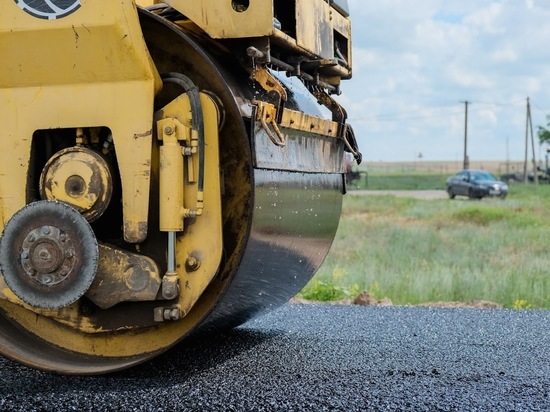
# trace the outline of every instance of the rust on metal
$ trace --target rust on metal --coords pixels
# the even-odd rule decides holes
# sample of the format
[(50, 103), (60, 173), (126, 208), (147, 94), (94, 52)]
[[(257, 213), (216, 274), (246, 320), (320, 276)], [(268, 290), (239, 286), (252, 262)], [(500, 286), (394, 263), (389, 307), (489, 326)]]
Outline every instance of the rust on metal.
[(107, 309), (121, 302), (134, 301), (152, 301), (156, 299), (161, 284), (160, 273), (159, 269), (153, 260), (145, 256), (123, 250), (110, 245), (99, 244), (99, 262), (97, 275), (86, 294), (89, 299), (102, 309)]

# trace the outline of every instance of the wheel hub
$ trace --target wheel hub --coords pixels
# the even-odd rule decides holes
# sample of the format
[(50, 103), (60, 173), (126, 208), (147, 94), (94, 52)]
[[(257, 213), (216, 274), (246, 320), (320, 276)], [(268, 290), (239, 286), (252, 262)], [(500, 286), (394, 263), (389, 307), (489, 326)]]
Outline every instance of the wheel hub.
[(72, 240), (68, 237), (66, 233), (61, 233), (60, 229), (54, 226), (41, 226), (43, 227), (32, 230), (23, 240), (21, 256), (21, 265), (25, 273), (32, 279), (46, 286), (52, 286), (64, 281), (74, 269), (76, 264), (74, 256), (75, 252)]
[(0, 243), (0, 268), (8, 286), (22, 301), (34, 307), (48, 309), (54, 309), (69, 305), (79, 299), (89, 288), (97, 272), (98, 260), (98, 245), (93, 232), (85, 218), (73, 208), (63, 203), (50, 201), (40, 201), (29, 204), (15, 214), (6, 225)]
[(92, 150), (82, 147), (76, 146), (59, 151), (48, 160), (41, 174), (40, 183), (40, 193), (43, 200), (57, 200), (65, 203), (76, 209), (90, 222), (97, 220), (106, 210), (110, 202), (113, 189), (113, 179), (108, 165), (105, 159)]

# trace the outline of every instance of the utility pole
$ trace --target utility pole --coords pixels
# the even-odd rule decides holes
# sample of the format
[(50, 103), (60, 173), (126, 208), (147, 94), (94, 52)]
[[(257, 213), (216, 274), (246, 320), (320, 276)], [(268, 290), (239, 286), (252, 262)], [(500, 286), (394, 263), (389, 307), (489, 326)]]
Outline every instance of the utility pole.
[(469, 169), (469, 158), (467, 152), (467, 145), (468, 123), (468, 106), (470, 102), (466, 100), (467, 101), (460, 101), (465, 104), (465, 116), (464, 137), (464, 152), (463, 169)]
[(526, 124), (525, 147), (525, 153), (523, 173), (523, 182), (526, 183), (528, 182), (527, 166), (528, 164), (528, 155), (529, 129), (530, 129), (532, 149), (532, 157), (534, 176), (533, 176), (535, 184), (538, 184), (538, 176), (535, 155), (536, 157), (533, 131), (531, 114), (530, 103), (530, 99), (531, 98), (527, 97), (526, 116)]
[(509, 149), (509, 136), (507, 136), (506, 139), (506, 173), (509, 173), (510, 162)]
[(524, 184), (528, 183), (527, 169), (528, 159), (528, 140), (529, 118), (529, 96), (527, 99), (526, 120), (525, 144), (525, 153), (524, 157), (523, 174), (523, 182)]
[(527, 100), (528, 119), (529, 119), (530, 130), (532, 149), (532, 158), (533, 166), (534, 178), (534, 182), (537, 186), (538, 184), (538, 174), (537, 170), (536, 153), (534, 139), (532, 120), (531, 113), (529, 97)]

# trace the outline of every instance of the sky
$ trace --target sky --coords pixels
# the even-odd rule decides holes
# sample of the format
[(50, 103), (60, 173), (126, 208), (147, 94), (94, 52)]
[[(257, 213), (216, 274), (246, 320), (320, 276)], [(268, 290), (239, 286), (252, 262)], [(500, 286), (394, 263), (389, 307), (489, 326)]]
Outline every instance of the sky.
[(537, 126), (546, 126), (546, 117), (550, 112), (550, 0), (348, 0), (352, 23), (352, 54), (353, 78), (342, 83), (343, 94), (337, 99), (347, 109), (349, 122), (354, 128), (364, 159), (370, 161), (462, 160), (464, 156), (465, 102), (469, 100), (467, 150), (470, 160), (522, 160), (525, 155), (526, 109), (529, 96), (537, 159), (546, 152), (538, 147)]

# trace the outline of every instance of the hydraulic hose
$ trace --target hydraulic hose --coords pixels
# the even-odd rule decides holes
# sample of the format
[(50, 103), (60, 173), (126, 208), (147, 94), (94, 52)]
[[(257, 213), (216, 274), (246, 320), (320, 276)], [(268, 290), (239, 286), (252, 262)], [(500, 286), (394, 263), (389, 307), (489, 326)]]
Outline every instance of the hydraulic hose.
[(199, 163), (198, 167), (199, 171), (198, 176), (198, 192), (203, 193), (204, 189), (204, 155), (205, 151), (204, 124), (204, 120), (200, 98), (199, 91), (195, 84), (186, 75), (176, 72), (170, 72), (164, 74), (161, 76), (164, 83), (171, 83), (180, 86), (189, 97), (192, 111), (192, 128), (197, 130), (198, 138), (198, 148)]

